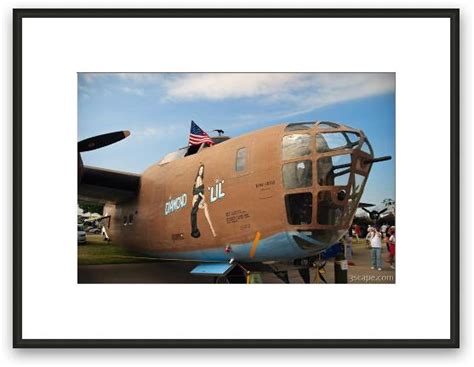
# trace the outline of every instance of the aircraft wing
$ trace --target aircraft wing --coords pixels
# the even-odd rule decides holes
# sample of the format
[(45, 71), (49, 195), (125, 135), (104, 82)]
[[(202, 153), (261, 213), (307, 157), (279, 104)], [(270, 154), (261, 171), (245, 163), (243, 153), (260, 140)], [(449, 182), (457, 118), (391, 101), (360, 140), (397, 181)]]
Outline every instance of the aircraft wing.
[(80, 182), (78, 186), (78, 195), (80, 200), (104, 203), (108, 202), (117, 203), (127, 201), (135, 197), (138, 193), (140, 185), (140, 175), (129, 173), (88, 166), (83, 166), (81, 171)]

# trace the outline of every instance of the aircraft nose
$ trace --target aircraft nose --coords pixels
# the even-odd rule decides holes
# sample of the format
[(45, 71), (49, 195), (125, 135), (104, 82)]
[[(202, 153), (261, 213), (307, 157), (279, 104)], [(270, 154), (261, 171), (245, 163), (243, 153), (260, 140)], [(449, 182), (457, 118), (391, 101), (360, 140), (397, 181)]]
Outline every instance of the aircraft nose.
[(323, 250), (328, 247), (339, 241), (346, 231), (345, 229), (314, 229), (312, 230), (303, 230), (299, 231), (298, 235), (294, 235), (293, 239), (300, 248), (305, 250), (314, 251), (318, 251)]
[[(291, 131), (282, 138), (282, 167), (281, 171), (285, 193), (285, 206), (289, 225), (297, 225), (303, 228), (321, 230), (323, 235), (329, 242), (340, 238), (340, 231), (348, 228), (354, 215), (368, 175), (370, 170), (373, 156), (372, 148), (362, 131), (352, 129), (346, 126), (327, 122), (319, 122), (315, 128), (314, 135), (305, 130), (300, 126), (291, 126)], [(302, 131), (294, 132), (295, 127)], [(315, 146), (310, 143), (316, 139)]]

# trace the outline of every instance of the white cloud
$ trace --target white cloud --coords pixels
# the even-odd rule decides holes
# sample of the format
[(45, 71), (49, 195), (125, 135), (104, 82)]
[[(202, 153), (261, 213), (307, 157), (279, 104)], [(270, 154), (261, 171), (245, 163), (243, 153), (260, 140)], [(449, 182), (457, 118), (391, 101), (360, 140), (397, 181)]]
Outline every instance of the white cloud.
[(165, 73), (115, 73), (115, 77), (116, 76), (125, 81), (132, 82), (138, 84), (154, 84), (162, 82), (169, 74)]
[(109, 73), (104, 73), (86, 72), (82, 72), (78, 74), (80, 74), (85, 82), (88, 83), (92, 83), (106, 76)]
[(319, 75), (315, 81), (318, 90), (312, 93), (302, 100), (302, 104), (311, 107), (319, 107), (340, 102), (382, 94), (395, 91), (395, 73), (330, 73)]
[(153, 123), (148, 123), (144, 128), (136, 129), (132, 132), (131, 137), (137, 138), (141, 140), (150, 138), (158, 140), (164, 140), (169, 138), (174, 135), (181, 135), (181, 133), (190, 127), (183, 123), (175, 124), (177, 123), (169, 123), (157, 122)]
[(122, 92), (138, 96), (153, 95), (161, 96), (162, 101), (222, 101), (246, 98), (265, 106), (267, 113), (284, 117), (311, 111), (321, 107), (338, 103), (395, 91), (395, 73), (389, 73), (111, 73), (82, 73), (85, 83), (88, 86), (108, 75), (115, 75), (119, 81), (117, 88)]
[(119, 90), (125, 93), (134, 95), (139, 96), (144, 96), (145, 94), (145, 93), (144, 89), (140, 88), (136, 88), (125, 86), (123, 86), (119, 88)]
[(181, 77), (172, 78), (165, 83), (167, 96), (174, 99), (199, 99), (220, 100), (230, 98), (254, 97), (261, 96), (268, 96), (283, 90), (287, 91), (296, 89), (306, 82), (303, 74), (281, 73), (249, 73), (245, 74), (237, 73), (215, 73), (197, 74), (194, 73), (190, 74), (186, 74)]
[(151, 127), (145, 127), (147, 128), (142, 128), (144, 129), (134, 131), (133, 135), (148, 138), (146, 137), (151, 137), (158, 136), (159, 134), (160, 129), (159, 128)]
[(395, 77), (393, 73), (245, 73), (192, 73), (167, 79), (164, 84), (167, 97), (174, 100), (218, 100), (242, 98), (259, 98), (261, 102), (272, 103), (277, 103), (281, 102), (290, 104), (301, 109), (312, 109), (326, 105), (395, 91)]

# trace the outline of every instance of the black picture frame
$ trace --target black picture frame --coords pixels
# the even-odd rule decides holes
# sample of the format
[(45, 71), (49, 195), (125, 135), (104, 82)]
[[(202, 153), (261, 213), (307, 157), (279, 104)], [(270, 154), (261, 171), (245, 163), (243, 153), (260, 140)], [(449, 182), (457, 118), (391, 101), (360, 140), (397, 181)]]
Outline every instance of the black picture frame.
[[(459, 300), (460, 296), (459, 279), (459, 135), (459, 9), (13, 9), (13, 183), (13, 347), (18, 348), (459, 348)], [(22, 18), (47, 18), (192, 18), (196, 17), (219, 18), (356, 18), (446, 18), (450, 20), (450, 192), (450, 308), (450, 339), (264, 339), (152, 339), (25, 339), (22, 334), (22, 133)]]

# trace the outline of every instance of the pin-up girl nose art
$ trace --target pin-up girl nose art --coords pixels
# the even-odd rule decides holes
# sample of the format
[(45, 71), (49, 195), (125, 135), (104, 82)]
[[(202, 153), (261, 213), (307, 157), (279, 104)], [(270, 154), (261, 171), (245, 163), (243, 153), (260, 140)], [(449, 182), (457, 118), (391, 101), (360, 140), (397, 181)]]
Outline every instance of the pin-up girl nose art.
[(215, 238), (216, 234), (210, 218), (208, 207), (205, 196), (204, 183), (204, 165), (200, 165), (199, 169), (198, 169), (193, 188), (193, 194), (191, 216), (191, 236), (195, 238), (199, 238), (201, 234), (197, 224), (197, 214), (199, 209), (203, 209), (205, 217), (208, 223), (212, 233)]

